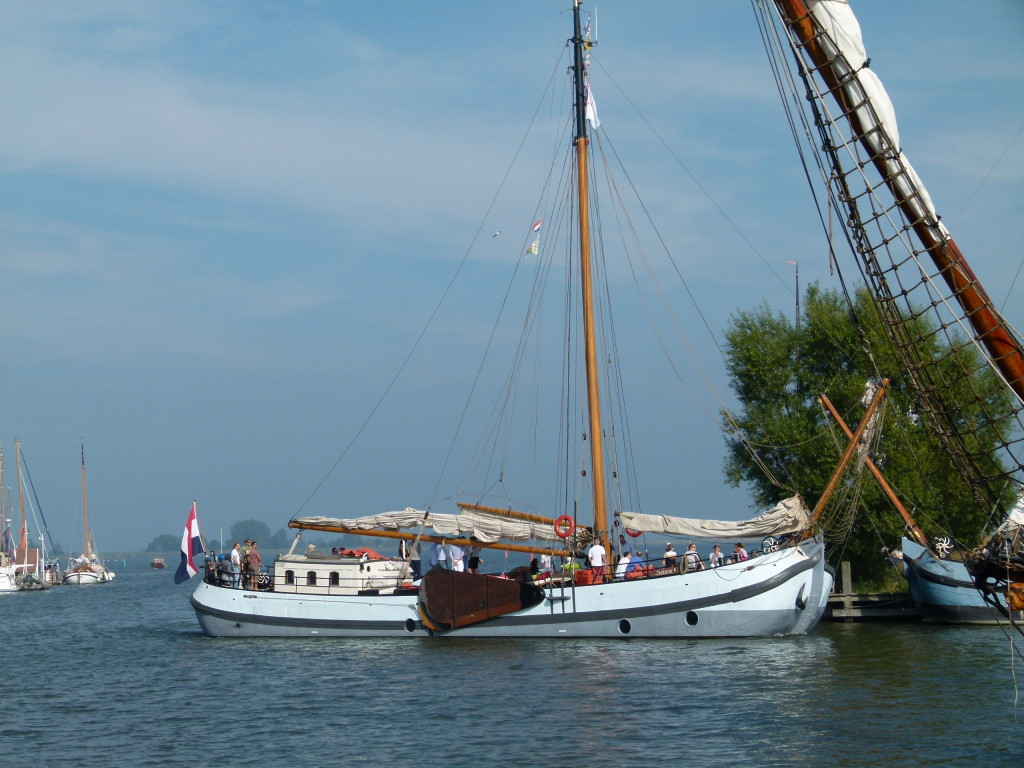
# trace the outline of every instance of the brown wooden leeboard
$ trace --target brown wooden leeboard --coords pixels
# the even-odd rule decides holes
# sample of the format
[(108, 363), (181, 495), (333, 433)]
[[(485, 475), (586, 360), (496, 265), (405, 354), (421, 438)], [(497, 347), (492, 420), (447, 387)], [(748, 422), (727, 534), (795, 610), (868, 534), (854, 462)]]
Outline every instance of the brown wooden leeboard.
[(419, 592), (420, 610), (432, 623), (445, 629), (463, 627), (527, 608), (540, 603), (544, 598), (544, 591), (535, 585), (487, 575), (450, 571), (440, 568), (435, 568), (424, 575)]

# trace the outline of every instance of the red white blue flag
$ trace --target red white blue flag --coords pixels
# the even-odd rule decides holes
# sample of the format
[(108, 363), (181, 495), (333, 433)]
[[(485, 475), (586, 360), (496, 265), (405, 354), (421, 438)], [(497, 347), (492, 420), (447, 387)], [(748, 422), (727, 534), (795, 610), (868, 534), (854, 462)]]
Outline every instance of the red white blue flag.
[(542, 223), (542, 219), (538, 219), (534, 224), (531, 229), (531, 232), (536, 232), (540, 230)]
[(196, 513), (196, 503), (194, 500), (186, 522), (181, 544), (181, 562), (175, 574), (174, 581), (179, 584), (186, 581), (198, 572), (194, 560), (195, 556), (204, 553), (204, 548), (199, 529)]

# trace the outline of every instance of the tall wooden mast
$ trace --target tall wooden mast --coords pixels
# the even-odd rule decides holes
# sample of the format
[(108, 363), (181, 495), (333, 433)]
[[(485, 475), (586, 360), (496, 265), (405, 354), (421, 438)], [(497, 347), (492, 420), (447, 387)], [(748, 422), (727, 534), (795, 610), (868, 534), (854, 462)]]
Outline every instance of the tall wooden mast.
[(86, 559), (90, 559), (91, 549), (89, 531), (86, 486), (86, 469), (84, 457), (84, 442), (81, 442), (81, 471), (82, 493), (83, 522), (84, 532), (84, 548), (83, 552)]
[[(1024, 401), (1024, 352), (1018, 339), (1006, 324), (953, 240), (931, 217), (924, 215), (917, 195), (908, 195), (898, 187), (902, 183), (887, 165), (889, 153), (877, 152), (872, 146), (872, 137), (878, 133), (879, 127), (868, 123), (859, 104), (852, 102), (845, 88), (854, 63), (842, 61), (842, 51), (832, 52), (822, 42), (824, 31), (817, 23), (803, 0), (775, 0), (784, 20), (806, 52), (862, 143), (886, 185), (890, 188), (897, 203), (963, 310), (963, 315), (973, 328), (975, 335), (1018, 398)], [(897, 154), (899, 147), (892, 147), (892, 152)]]
[(15, 440), (16, 454), (16, 468), (20, 516), (19, 541), (19, 548), (22, 558), (27, 557), (28, 540), (24, 501), (24, 493), (22, 481), (20, 454), (20, 442)]
[(580, 21), (580, 0), (574, 0), (573, 66), (575, 103), (575, 131), (574, 142), (576, 150), (580, 258), (585, 361), (588, 405), (595, 540), (603, 543), (606, 553), (606, 563), (610, 562), (603, 449), (603, 437), (601, 421), (598, 359), (594, 321), (594, 299), (590, 228), (589, 224), (588, 153), (589, 140), (587, 134), (586, 106), (588, 97), (584, 50), (585, 44)]

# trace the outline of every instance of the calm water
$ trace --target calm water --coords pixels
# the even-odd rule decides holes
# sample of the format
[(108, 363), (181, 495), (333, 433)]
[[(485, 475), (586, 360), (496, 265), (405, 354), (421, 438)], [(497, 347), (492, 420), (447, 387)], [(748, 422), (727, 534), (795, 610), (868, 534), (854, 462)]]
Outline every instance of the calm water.
[(1024, 753), (1024, 701), (1016, 705), (1015, 670), (1024, 688), (1024, 665), (1011, 666), (1010, 640), (999, 628), (959, 628), (916, 625), (822, 625), (809, 637), (735, 641), (270, 640), (212, 640), (201, 635), (187, 599), (195, 583), (173, 585), (173, 568), (153, 572), (146, 558), (107, 562), (119, 573), (114, 583), (93, 587), (58, 587), (42, 593), (0, 595), (0, 652), (3, 656), (0, 719), (0, 764), (68, 764), (166, 768), (181, 765), (267, 766), (386, 765), (546, 766), (550, 765), (948, 766), (983, 760), (987, 766), (1019, 765)]

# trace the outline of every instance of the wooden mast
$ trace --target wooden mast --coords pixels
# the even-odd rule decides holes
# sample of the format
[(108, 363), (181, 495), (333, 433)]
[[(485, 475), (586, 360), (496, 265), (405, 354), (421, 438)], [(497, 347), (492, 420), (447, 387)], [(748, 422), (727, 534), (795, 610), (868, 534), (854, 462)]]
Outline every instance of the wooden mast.
[(27, 528), (25, 512), (20, 456), (20, 442), (16, 440), (15, 444), (16, 448), (16, 470), (19, 501), (20, 517), (19, 542), (19, 548), (22, 554), (23, 562), (27, 562), (27, 553), (28, 545)]
[(574, 0), (574, 32), (572, 40), (574, 53), (575, 131), (574, 141), (576, 149), (577, 167), (578, 214), (584, 342), (589, 424), (594, 522), (594, 538), (605, 546), (605, 564), (610, 564), (611, 553), (608, 534), (602, 430), (600, 408), (599, 372), (594, 323), (594, 298), (591, 250), (591, 236), (589, 224), (588, 149), (586, 106), (588, 96), (584, 54), (584, 42), (580, 20), (580, 0)]
[(916, 195), (906, 195), (897, 188), (884, 153), (878, 153), (870, 146), (870, 138), (876, 126), (863, 125), (856, 103), (851, 105), (844, 89), (844, 75), (834, 68), (835, 57), (830, 56), (818, 40), (823, 32), (811, 15), (803, 0), (775, 0), (784, 20), (808, 54), (828, 88), (849, 121), (854, 132), (869, 151), (873, 163), (920, 240), (963, 310), (964, 316), (974, 329), (976, 337), (987, 349), (993, 363), (1019, 398), (1024, 402), (1024, 353), (1017, 338), (1008, 328), (951, 237), (943, 237), (942, 228), (921, 215)]
[(82, 494), (83, 521), (84, 535), (84, 556), (88, 562), (91, 554), (88, 518), (87, 498), (86, 491), (86, 469), (84, 457), (84, 442), (80, 441), (81, 449), (81, 472)]

